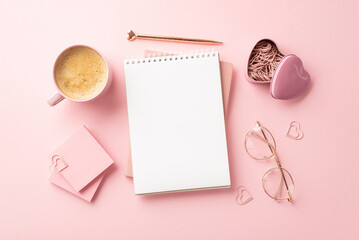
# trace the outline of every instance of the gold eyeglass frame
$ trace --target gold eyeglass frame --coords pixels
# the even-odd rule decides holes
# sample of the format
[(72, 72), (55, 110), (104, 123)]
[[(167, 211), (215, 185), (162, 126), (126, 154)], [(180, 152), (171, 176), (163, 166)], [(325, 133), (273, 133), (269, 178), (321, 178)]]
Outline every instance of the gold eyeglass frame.
[[(276, 150), (276, 143), (274, 138), (271, 132), (266, 128), (260, 125), (260, 124), (257, 120), (256, 125), (257, 126), (248, 131), (245, 138), (245, 142), (244, 143), (247, 154), (251, 157), (257, 160), (265, 160), (274, 157), (275, 161), (276, 161), (277, 167), (272, 168), (265, 172), (265, 173), (262, 178), (262, 186), (266, 194), (273, 199), (278, 200), (286, 200), (290, 202), (294, 201), (293, 200), (292, 195), (294, 194), (295, 190), (295, 185), (293, 179), (291, 175), (286, 169), (282, 168), (281, 164), (278, 157)], [(247, 140), (250, 134), (254, 132), (258, 132), (259, 128), (264, 138), (263, 139), (268, 146), (272, 154), (273, 155), (267, 156), (269, 157), (265, 156), (262, 158), (258, 158), (254, 156), (248, 151), (247, 146)], [(278, 191), (279, 192), (282, 187), (283, 182), (285, 185), (288, 197), (284, 198), (277, 198), (270, 195), (267, 191), (264, 185), (264, 179), (267, 174), (274, 169), (279, 169), (281, 174), (281, 179)], [(291, 180), (293, 184), (293, 189), (292, 194), (289, 189), (287, 180), (285, 176), (284, 171), (287, 173)], [(267, 131), (269, 133), (273, 140), (273, 145), (269, 142), (267, 137), (264, 132), (263, 129)]]

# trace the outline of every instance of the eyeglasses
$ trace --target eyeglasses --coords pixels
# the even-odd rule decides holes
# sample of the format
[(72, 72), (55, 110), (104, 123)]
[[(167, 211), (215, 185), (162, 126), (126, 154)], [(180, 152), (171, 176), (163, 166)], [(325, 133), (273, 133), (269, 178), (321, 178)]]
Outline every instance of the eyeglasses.
[(248, 155), (257, 160), (265, 160), (274, 157), (277, 167), (269, 169), (262, 177), (262, 185), (265, 192), (268, 196), (276, 200), (287, 200), (292, 203), (292, 197), (295, 188), (293, 179), (290, 173), (286, 169), (282, 168), (281, 164), (278, 157), (276, 150), (276, 144), (273, 136), (270, 131), (266, 128), (261, 126), (259, 122), (257, 122), (255, 127), (249, 131), (246, 135), (245, 140), (245, 148)]

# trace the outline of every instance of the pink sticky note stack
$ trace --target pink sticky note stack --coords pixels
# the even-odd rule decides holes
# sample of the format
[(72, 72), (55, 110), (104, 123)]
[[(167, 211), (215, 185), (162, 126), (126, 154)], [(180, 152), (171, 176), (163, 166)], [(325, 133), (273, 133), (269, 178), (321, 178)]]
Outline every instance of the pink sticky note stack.
[(52, 170), (50, 178), (49, 177), (50, 182), (62, 188), (87, 201), (91, 201), (109, 166), (113, 164), (113, 161), (110, 157), (84, 126), (70, 138), (50, 154), (50, 160), (52, 163)]

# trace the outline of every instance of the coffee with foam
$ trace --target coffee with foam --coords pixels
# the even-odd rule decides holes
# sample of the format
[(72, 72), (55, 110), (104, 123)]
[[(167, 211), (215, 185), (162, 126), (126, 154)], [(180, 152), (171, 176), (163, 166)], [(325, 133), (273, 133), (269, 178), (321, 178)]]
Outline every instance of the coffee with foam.
[(57, 61), (55, 69), (55, 80), (61, 92), (70, 98), (76, 100), (88, 100), (98, 95), (102, 91), (106, 84), (108, 76), (108, 69), (105, 61), (99, 53), (92, 49), (84, 46), (77, 47), (74, 47), (69, 49), (61, 55)]

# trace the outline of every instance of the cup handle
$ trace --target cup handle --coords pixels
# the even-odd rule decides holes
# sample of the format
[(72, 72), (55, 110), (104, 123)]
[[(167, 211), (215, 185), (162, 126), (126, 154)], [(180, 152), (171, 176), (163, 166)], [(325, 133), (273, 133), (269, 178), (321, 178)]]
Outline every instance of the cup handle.
[(47, 103), (50, 104), (48, 105), (52, 107), (54, 106), (60, 102), (64, 99), (63, 95), (62, 95), (58, 92), (56, 93), (51, 97), (47, 100)]

